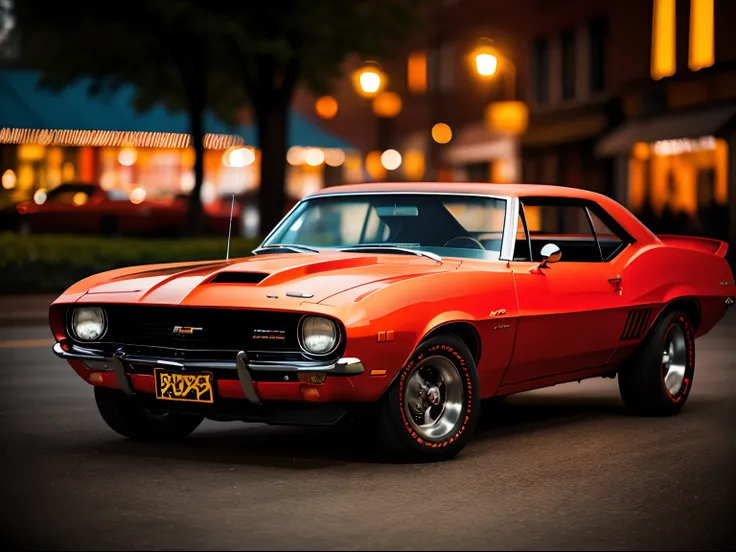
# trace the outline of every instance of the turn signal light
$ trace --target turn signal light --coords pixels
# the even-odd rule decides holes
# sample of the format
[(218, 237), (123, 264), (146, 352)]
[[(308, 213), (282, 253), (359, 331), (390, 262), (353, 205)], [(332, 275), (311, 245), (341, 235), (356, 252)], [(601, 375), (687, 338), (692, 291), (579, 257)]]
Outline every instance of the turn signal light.
[(98, 385), (103, 383), (103, 375), (99, 373), (91, 373), (88, 378), (90, 383), (94, 385)]
[(317, 388), (311, 387), (305, 385), (301, 385), (300, 390), (302, 395), (305, 400), (311, 402), (319, 402), (320, 400), (319, 390)]
[(326, 380), (327, 374), (323, 372), (301, 372), (298, 374), (298, 378), (301, 383), (308, 383), (317, 385), (321, 384)]

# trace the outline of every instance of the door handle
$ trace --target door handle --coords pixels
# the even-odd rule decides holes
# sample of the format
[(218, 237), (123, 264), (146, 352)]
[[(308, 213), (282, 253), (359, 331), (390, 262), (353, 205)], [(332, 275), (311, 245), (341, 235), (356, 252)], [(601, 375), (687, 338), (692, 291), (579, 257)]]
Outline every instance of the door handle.
[(615, 278), (609, 278), (608, 281), (614, 288), (615, 292), (619, 293), (623, 290), (621, 285), (622, 281), (621, 277), (617, 277)]

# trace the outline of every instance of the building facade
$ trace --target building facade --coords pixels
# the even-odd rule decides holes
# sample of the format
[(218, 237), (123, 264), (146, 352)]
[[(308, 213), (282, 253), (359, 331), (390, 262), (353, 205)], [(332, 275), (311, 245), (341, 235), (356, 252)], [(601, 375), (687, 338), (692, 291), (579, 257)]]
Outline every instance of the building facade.
[[(366, 163), (387, 148), (396, 148), (403, 156), (404, 164), (392, 170), (366, 166), (368, 179), (411, 180), (426, 179), (545, 183), (580, 187), (604, 193), (627, 205), (657, 232), (679, 232), (728, 239), (736, 245), (736, 144), (734, 140), (736, 105), (736, 38), (729, 27), (736, 18), (736, 2), (723, 0), (519, 0), (511, 3), (492, 0), (454, 0), (431, 3), (425, 33), (404, 46), (391, 62), (381, 65), (388, 89), (402, 98), (402, 109), (391, 117), (377, 118), (371, 108), (371, 99), (362, 98), (349, 77), (337, 85), (335, 95), (340, 110), (325, 126), (342, 133), (361, 147)], [(498, 64), (490, 78), (484, 78), (473, 55), (490, 43)], [(437, 123), (448, 125), (451, 136), (432, 137)], [(299, 100), (302, 111), (308, 112), (314, 99), (306, 95)], [(489, 116), (489, 104), (494, 104), (500, 117)], [(347, 72), (361, 66), (358, 60)]]

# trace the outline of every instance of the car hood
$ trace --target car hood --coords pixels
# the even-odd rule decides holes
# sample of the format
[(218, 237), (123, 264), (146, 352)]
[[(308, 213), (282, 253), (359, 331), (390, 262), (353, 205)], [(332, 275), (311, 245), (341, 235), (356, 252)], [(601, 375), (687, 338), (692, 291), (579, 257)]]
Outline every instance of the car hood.
[(443, 259), (441, 263), (425, 257), (404, 255), (330, 252), (317, 254), (270, 254), (235, 260), (200, 263), (133, 267), (102, 281), (93, 282), (78, 298), (78, 302), (108, 302), (241, 308), (298, 309), (303, 303), (314, 304), (353, 288), (379, 282), (392, 282), (455, 269), (462, 263), (456, 259)]

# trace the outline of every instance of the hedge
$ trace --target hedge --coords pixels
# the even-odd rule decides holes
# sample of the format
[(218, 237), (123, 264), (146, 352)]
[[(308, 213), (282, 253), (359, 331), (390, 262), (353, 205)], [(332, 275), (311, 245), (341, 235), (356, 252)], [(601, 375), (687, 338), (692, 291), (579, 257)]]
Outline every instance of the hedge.
[[(104, 271), (128, 266), (160, 263), (223, 259), (226, 253), (227, 237), (157, 239), (113, 238), (94, 236), (43, 234), (24, 236), (12, 233), (0, 233), (0, 293), (59, 293), (75, 282), (90, 275)], [(261, 241), (234, 237), (231, 244), (230, 258), (248, 256)]]

